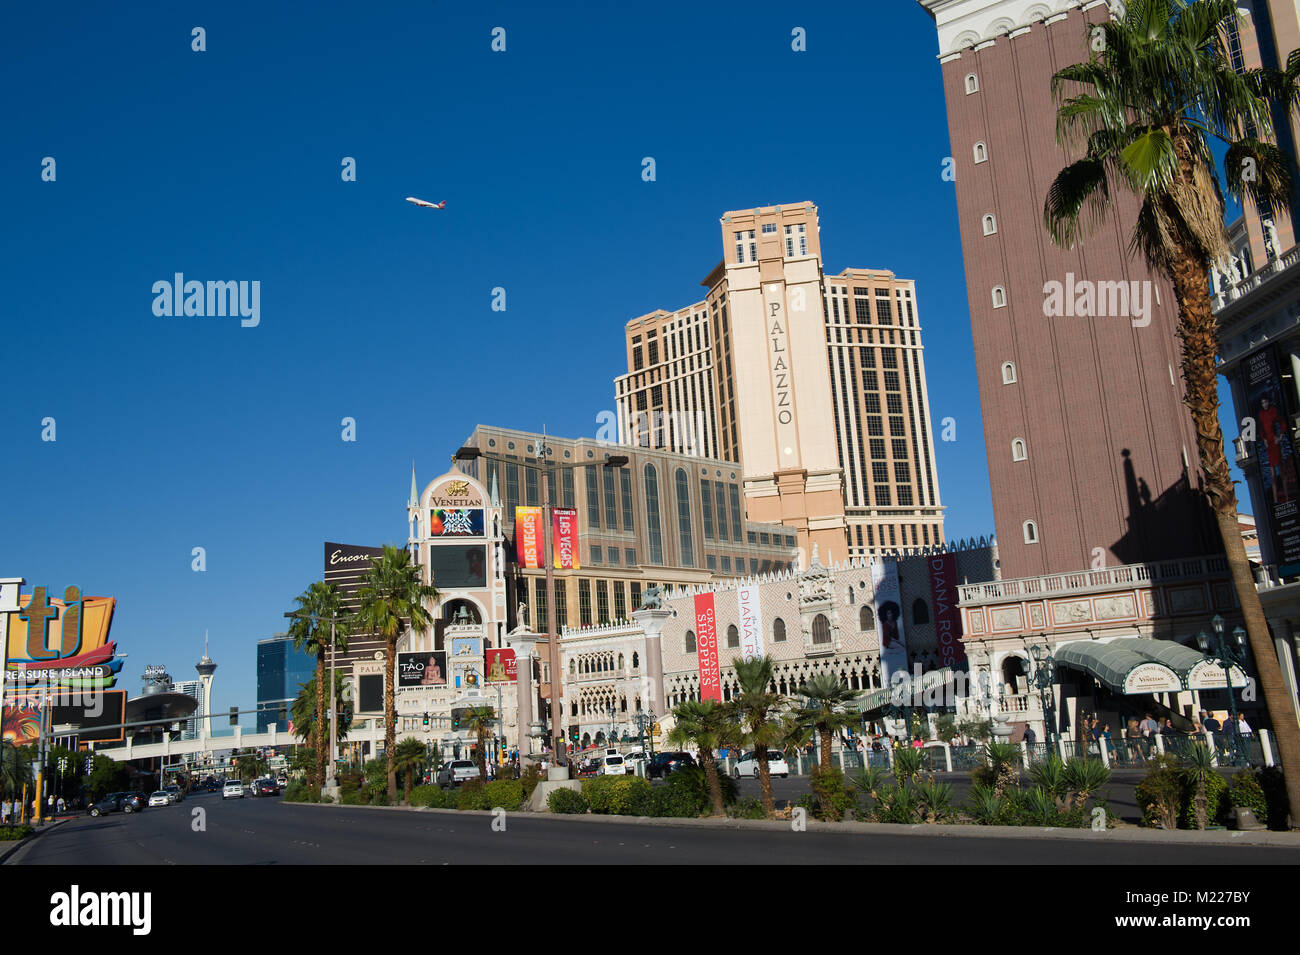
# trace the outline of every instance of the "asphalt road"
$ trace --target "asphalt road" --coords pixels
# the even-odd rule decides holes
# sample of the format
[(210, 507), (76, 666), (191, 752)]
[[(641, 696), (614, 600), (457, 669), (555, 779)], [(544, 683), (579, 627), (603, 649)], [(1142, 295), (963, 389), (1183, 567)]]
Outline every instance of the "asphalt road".
[[(139, 814), (78, 818), (38, 838), (10, 858), (9, 864), (77, 865), (492, 864), (929, 864), (1169, 864), (1183, 866), (1262, 864), (1300, 865), (1300, 849), (1267, 847), (1171, 845), (1123, 842), (1103, 833), (1093, 841), (902, 834), (867, 834), (813, 830), (807, 832), (668, 827), (509, 815), (504, 832), (493, 831), (490, 816), (311, 807), (283, 803), (280, 797), (222, 801), (214, 794), (202, 794), (175, 806), (149, 809)], [(206, 831), (192, 830), (195, 809), (205, 811)]]

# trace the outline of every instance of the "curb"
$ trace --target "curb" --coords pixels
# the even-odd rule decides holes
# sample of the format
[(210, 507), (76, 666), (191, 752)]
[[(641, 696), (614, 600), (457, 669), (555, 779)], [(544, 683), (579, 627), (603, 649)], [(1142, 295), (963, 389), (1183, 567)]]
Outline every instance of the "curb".
[[(1233, 845), (1300, 849), (1300, 832), (1250, 831), (1198, 831), (1124, 828), (1095, 832), (1091, 830), (1007, 826), (899, 824), (850, 822), (834, 823), (808, 819), (805, 831), (867, 835), (915, 835), (929, 837), (1080, 841), (1100, 841), (1143, 844)], [(579, 822), (593, 824), (635, 825), (652, 827), (774, 831), (790, 831), (791, 824), (784, 820), (748, 820), (725, 818), (656, 818), (596, 814), (572, 815), (520, 811), (512, 814), (532, 819)], [(345, 809), (444, 814), (493, 818), (492, 811), (443, 809), (397, 806), (345, 806), (340, 804), (281, 802), (283, 806), (313, 806), (326, 809)]]
[(6, 864), (8, 859), (25, 846), (29, 845), (36, 839), (68, 821), (67, 819), (59, 819), (48, 823), (35, 830), (33, 834), (21, 840), (11, 843), (5, 848), (0, 850), (0, 865)]

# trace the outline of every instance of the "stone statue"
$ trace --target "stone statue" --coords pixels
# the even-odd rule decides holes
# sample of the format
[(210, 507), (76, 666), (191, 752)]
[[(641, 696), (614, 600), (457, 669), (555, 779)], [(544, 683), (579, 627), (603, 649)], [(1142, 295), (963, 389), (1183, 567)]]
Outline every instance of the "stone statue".
[(1240, 261), (1236, 256), (1229, 255), (1228, 261), (1231, 285), (1236, 286), (1242, 279)]
[(528, 612), (527, 603), (520, 601), (517, 606), (517, 625), (523, 627), (528, 617)]
[(1223, 277), (1222, 273), (1217, 265), (1212, 265), (1210, 271), (1211, 283), (1214, 297), (1219, 298), (1222, 294), (1221, 285)]
[(1267, 219), (1263, 221), (1264, 243), (1270, 258), (1275, 261), (1280, 260), (1281, 256), (1280, 244), (1276, 227), (1273, 221)]
[(662, 601), (664, 593), (663, 588), (658, 585), (653, 585), (646, 588), (643, 594), (642, 605), (640, 609), (646, 610), (655, 609), (662, 609)]

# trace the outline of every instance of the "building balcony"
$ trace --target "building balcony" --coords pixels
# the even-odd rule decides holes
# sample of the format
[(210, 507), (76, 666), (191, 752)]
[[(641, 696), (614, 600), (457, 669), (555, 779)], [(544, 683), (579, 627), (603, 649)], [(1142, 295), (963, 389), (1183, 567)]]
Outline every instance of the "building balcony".
[(1102, 569), (959, 585), (959, 605), (964, 606), (1036, 597), (1097, 592), (1170, 581), (1226, 575), (1227, 563), (1224, 557), (1207, 557), (1142, 564), (1121, 565)]

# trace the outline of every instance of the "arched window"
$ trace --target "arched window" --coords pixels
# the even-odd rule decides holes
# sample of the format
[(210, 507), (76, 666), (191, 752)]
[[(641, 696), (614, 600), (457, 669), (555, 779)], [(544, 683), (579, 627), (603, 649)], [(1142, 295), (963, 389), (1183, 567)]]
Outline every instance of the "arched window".
[(831, 634), (829, 622), (827, 618), (824, 614), (817, 614), (814, 618), (812, 626), (812, 641), (814, 645), (827, 644), (831, 642)]
[(1013, 363), (1008, 361), (1002, 364), (1002, 378), (1003, 384), (1011, 384), (1017, 381), (1016, 369)]
[(1015, 438), (1012, 442), (1012, 453), (1013, 461), (1022, 461), (1027, 459), (1027, 453), (1026, 444), (1024, 440), (1020, 438)]
[(577, 665), (575, 660), (570, 660), (570, 671), (571, 675), (576, 675), (577, 670), (576, 669), (576, 665)]
[(625, 661), (623, 653), (619, 653), (617, 660), (617, 668), (622, 671), (625, 667)]
[(875, 624), (873, 611), (869, 605), (865, 604), (861, 608), (859, 614), (859, 621), (860, 631), (871, 631), (875, 629)]
[(965, 82), (965, 91), (967, 95), (977, 92), (979, 89), (978, 76), (974, 73), (966, 75)]
[(687, 630), (685, 634), (685, 652), (689, 654), (697, 652), (696, 636), (693, 631)]
[(992, 213), (983, 215), (982, 226), (983, 224), (983, 234), (987, 236), (995, 234), (997, 231), (996, 218)]
[(632, 656), (632, 667), (634, 670), (639, 668), (639, 654), (635, 651)]
[(1024, 542), (1028, 544), (1040, 542), (1035, 522), (1030, 520), (1024, 522), (1022, 526), (1024, 537)]
[(728, 626), (727, 633), (727, 649), (735, 649), (739, 648), (739, 636), (737, 627), (733, 624)]
[(1006, 303), (1006, 293), (1004, 287), (999, 286), (992, 288), (992, 303), (994, 308), (998, 308), (1005, 307)]
[(689, 500), (689, 486), (686, 471), (679, 467), (675, 473), (675, 484), (676, 502), (679, 530), (680, 554), (682, 567), (694, 567), (692, 528)]
[(927, 604), (923, 598), (918, 597), (914, 602), (912, 608), (913, 624), (919, 625), (931, 622)]
[(973, 150), (974, 160), (975, 164), (986, 162), (988, 158), (988, 151), (985, 143), (981, 141), (974, 144)]
[(848, 601), (852, 605), (855, 601), (855, 597), (853, 588), (850, 586), (847, 591)]
[(786, 626), (783, 619), (778, 617), (773, 621), (773, 642), (785, 642), (787, 638), (786, 635)]
[(646, 499), (647, 527), (650, 552), (650, 564), (663, 565), (662, 533), (661, 529), (659, 495), (657, 483), (657, 472), (652, 464), (647, 463), (644, 468), (644, 475)]

